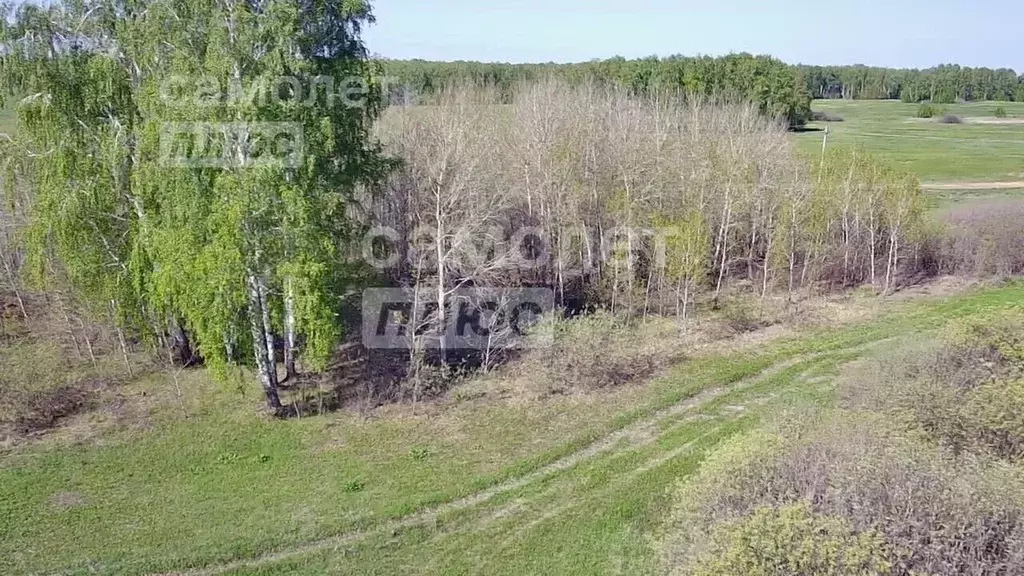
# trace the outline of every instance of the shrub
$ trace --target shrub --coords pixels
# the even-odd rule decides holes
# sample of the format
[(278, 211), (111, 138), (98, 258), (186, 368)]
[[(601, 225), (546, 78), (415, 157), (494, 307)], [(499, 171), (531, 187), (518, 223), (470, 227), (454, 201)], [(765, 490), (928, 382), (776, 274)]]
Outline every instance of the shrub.
[(1024, 202), (1009, 200), (998, 200), (967, 204), (955, 207), (938, 216), (947, 228), (927, 241), (924, 251), (930, 253), (938, 273), (944, 274), (974, 276), (1011, 276), (1024, 273)]
[(919, 105), (916, 114), (918, 118), (932, 118), (940, 113), (938, 108), (931, 104), (927, 103), (923, 103)]
[(1002, 106), (998, 106), (993, 113), (996, 118), (1006, 118), (1008, 115), (1007, 110)]
[(754, 432), (744, 439), (744, 451), (728, 445), (721, 459), (716, 451), (702, 470), (679, 492), (664, 557), (672, 573), (691, 573), (700, 568), (707, 574), (846, 574), (850, 571), (822, 571), (809, 562), (807, 550), (824, 545), (834, 559), (842, 558), (850, 569), (859, 560), (860, 574), (1016, 574), (1024, 552), (1020, 480), (1013, 471), (971, 460), (953, 461), (936, 449), (898, 432), (884, 416), (839, 412), (786, 433), (765, 444)]
[(565, 393), (574, 390), (587, 391), (617, 386), (649, 377), (658, 365), (658, 355), (652, 350), (645, 347), (645, 337), (638, 333), (636, 328), (627, 326), (623, 320), (607, 312), (599, 311), (592, 314), (576, 318), (547, 320), (552, 323), (553, 339), (551, 346), (537, 350), (536, 354), (520, 363), (518, 369), (543, 385), (542, 394)]
[(360, 480), (353, 480), (345, 483), (342, 488), (344, 492), (351, 493), (355, 493), (360, 492), (364, 490), (366, 485), (364, 481)]
[(985, 450), (1006, 459), (1015, 460), (1024, 456), (1024, 381), (1020, 380), (990, 382), (969, 392), (963, 408), (963, 418), (964, 436), (978, 449)]
[(844, 118), (838, 115), (831, 112), (825, 111), (813, 111), (811, 115), (812, 121), (817, 122), (843, 122)]
[(875, 402), (862, 403), (861, 407), (880, 409), (909, 430), (922, 433), (924, 437), (957, 455), (967, 452), (990, 454), (1003, 459), (1016, 460), (1024, 457), (1024, 383), (1020, 376), (1024, 368), (1024, 316), (1018, 312), (957, 323), (947, 329), (937, 344), (888, 355), (879, 362), (878, 373), (865, 378), (859, 383), (872, 382), (877, 391)]
[(412, 366), (407, 378), (401, 381), (398, 391), (402, 397), (415, 401), (439, 397), (455, 387), (465, 380), (469, 373), (463, 366), (450, 366), (438, 365), (424, 359)]
[(1024, 369), (1024, 311), (1001, 312), (998, 316), (986, 315), (956, 323), (946, 329), (942, 339), (946, 349), (952, 353), (967, 356), (975, 362), (990, 367), (997, 365), (1013, 372)]
[(945, 124), (962, 124), (963, 122), (962, 118), (956, 115), (950, 114), (944, 114), (939, 120), (940, 123)]
[(765, 316), (759, 306), (758, 301), (738, 295), (727, 299), (722, 306), (722, 317), (725, 327), (734, 335), (753, 332), (766, 328), (778, 322), (777, 318)]
[(808, 574), (828, 576), (879, 574), (888, 572), (892, 567), (884, 539), (873, 531), (856, 534), (845, 519), (817, 514), (804, 502), (774, 508), (762, 506), (748, 518), (718, 526), (711, 535), (712, 551), (693, 571), (694, 576), (731, 576), (739, 574), (775, 575)]

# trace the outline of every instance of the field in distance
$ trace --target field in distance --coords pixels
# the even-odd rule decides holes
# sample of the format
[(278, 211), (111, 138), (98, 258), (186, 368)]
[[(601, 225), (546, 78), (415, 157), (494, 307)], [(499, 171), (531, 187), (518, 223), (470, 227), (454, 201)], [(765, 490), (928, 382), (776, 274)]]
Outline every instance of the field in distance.
[[(860, 146), (893, 162), (907, 167), (917, 173), (927, 190), (930, 184), (946, 184), (945, 189), (956, 188), (947, 184), (963, 183), (962, 189), (969, 189), (979, 182), (1024, 182), (1024, 102), (983, 102), (963, 104), (936, 105), (939, 109), (963, 119), (961, 124), (942, 124), (937, 117), (929, 119), (917, 118), (918, 105), (896, 101), (852, 100), (816, 100), (811, 104), (814, 110), (841, 117), (844, 121), (829, 123), (829, 143)], [(801, 149), (808, 154), (820, 152), (826, 122), (813, 122), (808, 125), (809, 130), (796, 135)], [(1006, 118), (996, 119), (996, 110), (1001, 106), (1006, 112)]]

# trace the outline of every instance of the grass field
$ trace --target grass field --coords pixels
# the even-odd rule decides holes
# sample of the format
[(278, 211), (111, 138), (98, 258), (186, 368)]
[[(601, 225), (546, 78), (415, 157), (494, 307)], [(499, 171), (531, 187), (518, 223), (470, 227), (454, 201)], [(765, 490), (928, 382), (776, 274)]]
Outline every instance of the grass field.
[[(841, 116), (845, 121), (831, 123), (829, 141), (838, 144), (857, 145), (906, 167), (918, 174), (923, 183), (944, 182), (1024, 181), (1024, 124), (977, 124), (969, 122), (973, 118), (993, 118), (997, 106), (1004, 106), (1011, 120), (1024, 120), (1024, 103), (979, 103), (943, 105), (949, 112), (968, 120), (963, 124), (941, 124), (935, 119), (922, 120), (915, 117), (918, 106), (895, 101), (865, 101), (815, 100), (812, 108)], [(808, 154), (820, 153), (824, 132), (811, 130), (797, 135), (801, 149)], [(823, 129), (824, 123), (811, 123), (808, 128)]]
[[(657, 572), (657, 553), (652, 540), (665, 516), (669, 488), (692, 473), (723, 440), (760, 425), (766, 416), (803, 405), (825, 406), (834, 402), (833, 379), (845, 365), (890, 338), (925, 333), (959, 317), (1020, 305), (1024, 285), (1014, 284), (945, 298), (888, 303), (885, 315), (843, 327), (817, 329), (800, 336), (685, 361), (651, 383), (611, 391), (528, 402), (489, 400), (449, 401), (415, 415), (404, 409), (367, 419), (352, 412), (280, 422), (255, 415), (259, 399), (212, 383), (201, 370), (182, 374), (182, 403), (160, 402), (173, 387), (168, 374), (149, 376), (126, 384), (120, 392), (129, 403), (153, 398), (143, 425), (116, 429), (78, 443), (42, 442), (8, 449), (0, 460), (0, 573), (385, 574), (533, 573), (538, 574), (645, 574)], [(17, 345), (0, 349), (5, 367), (39, 354)]]
[(17, 118), (16, 114), (12, 108), (10, 103), (5, 107), (0, 107), (0, 133), (13, 134), (16, 132), (17, 126)]

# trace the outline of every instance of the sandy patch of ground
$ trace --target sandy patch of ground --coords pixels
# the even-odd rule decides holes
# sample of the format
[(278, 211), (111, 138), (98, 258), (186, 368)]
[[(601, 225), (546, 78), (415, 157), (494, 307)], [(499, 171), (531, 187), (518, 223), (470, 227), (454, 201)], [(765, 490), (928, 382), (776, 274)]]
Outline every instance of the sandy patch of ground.
[(922, 183), (922, 188), (926, 190), (997, 190), (1024, 189), (1024, 180), (1019, 181), (989, 182), (957, 182), (935, 183)]
[(987, 117), (965, 117), (963, 120), (967, 123), (976, 124), (999, 125), (1024, 125), (1024, 118), (1009, 118)]

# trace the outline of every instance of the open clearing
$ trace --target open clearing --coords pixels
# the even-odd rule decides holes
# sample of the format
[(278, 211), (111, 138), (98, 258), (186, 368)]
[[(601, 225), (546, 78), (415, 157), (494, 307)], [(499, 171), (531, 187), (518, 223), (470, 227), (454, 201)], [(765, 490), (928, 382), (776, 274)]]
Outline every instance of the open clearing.
[[(845, 121), (829, 123), (829, 141), (835, 144), (857, 145), (882, 156), (891, 162), (900, 164), (917, 173), (923, 182), (1003, 182), (1020, 181), (1024, 176), (1024, 123), (1024, 103), (1008, 102), (985, 102), (939, 106), (965, 119), (965, 123), (949, 125), (938, 123), (936, 119), (916, 120), (917, 105), (893, 101), (839, 100), (815, 100), (811, 106), (816, 110), (825, 111), (842, 117)], [(801, 149), (808, 154), (820, 154), (825, 123), (811, 123), (809, 131), (796, 135)], [(1002, 106), (1010, 117), (1003, 119), (994, 118), (995, 109)], [(1000, 120), (996, 124), (985, 120)]]
[[(151, 406), (148, 427), (114, 430), (82, 443), (41, 440), (6, 451), (0, 469), (0, 573), (128, 573), (251, 574), (656, 573), (658, 557), (651, 540), (663, 519), (669, 488), (696, 470), (724, 439), (758, 426), (766, 416), (802, 406), (827, 406), (834, 401), (832, 381), (845, 365), (890, 338), (925, 333), (960, 317), (1017, 305), (1024, 296), (1023, 284), (953, 295), (885, 303), (886, 314), (847, 325), (692, 358), (646, 384), (525, 404), (492, 399), (443, 402), (420, 411), (369, 418), (349, 413), (284, 422), (253, 417), (258, 399), (211, 383), (202, 371), (183, 375), (185, 421), (173, 401)], [(122, 393), (132, 398), (170, 388), (164, 374), (126, 384)]]

